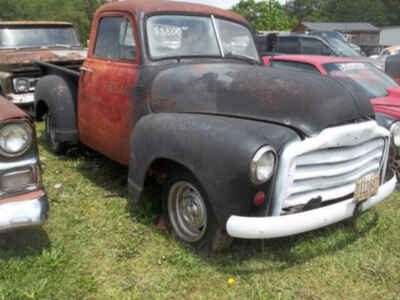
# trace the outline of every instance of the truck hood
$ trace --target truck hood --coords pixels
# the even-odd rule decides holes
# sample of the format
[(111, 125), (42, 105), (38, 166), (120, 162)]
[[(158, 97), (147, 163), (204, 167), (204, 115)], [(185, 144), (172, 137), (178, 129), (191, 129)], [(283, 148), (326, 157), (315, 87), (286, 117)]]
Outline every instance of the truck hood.
[(41, 61), (53, 63), (62, 62), (66, 62), (83, 61), (87, 55), (87, 51), (82, 49), (77, 50), (73, 49), (48, 49), (32, 50), (26, 50), (0, 51), (0, 68), (13, 71), (12, 70), (19, 67), (26, 65), (31, 65), (37, 61)]
[(278, 123), (295, 129), (308, 136), (316, 135), (325, 128), (344, 124), (357, 120), (373, 118), (375, 113), (367, 96), (353, 81), (331, 78), (327, 76), (315, 75), (310, 72), (303, 72), (280, 70), (243, 64), (227, 63), (217, 63), (213, 64), (182, 65), (162, 70), (152, 82), (150, 103), (153, 111), (158, 112), (213, 114)]

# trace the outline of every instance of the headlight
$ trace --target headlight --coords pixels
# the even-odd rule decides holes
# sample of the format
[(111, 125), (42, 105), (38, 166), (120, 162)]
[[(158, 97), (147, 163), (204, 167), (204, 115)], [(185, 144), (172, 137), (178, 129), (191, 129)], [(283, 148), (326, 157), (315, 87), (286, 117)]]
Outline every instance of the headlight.
[(400, 147), (400, 122), (395, 122), (392, 126), (390, 131), (391, 131), (393, 142), (396, 145), (394, 146)]
[(34, 87), (32, 84), (34, 81), (34, 79), (28, 78), (14, 78), (13, 80), (13, 84), (15, 92), (18, 93), (25, 93), (34, 91)]
[(257, 151), (252, 160), (250, 166), (250, 178), (253, 183), (259, 185), (264, 183), (268, 181), (272, 176), (274, 172), (276, 161), (276, 156), (275, 152), (273, 148), (269, 146), (264, 146)]
[(26, 123), (20, 122), (22, 123), (10, 123), (0, 127), (0, 154), (9, 157), (15, 157), (24, 154), (30, 147), (32, 143), (32, 139), (33, 133), (31, 126)]

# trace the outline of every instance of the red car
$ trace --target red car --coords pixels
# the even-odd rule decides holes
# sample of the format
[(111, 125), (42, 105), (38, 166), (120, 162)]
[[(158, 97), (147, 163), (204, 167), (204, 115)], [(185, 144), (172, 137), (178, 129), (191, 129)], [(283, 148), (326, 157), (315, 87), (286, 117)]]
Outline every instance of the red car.
[(375, 111), (400, 119), (400, 87), (398, 83), (386, 74), (367, 62), (358, 59), (338, 57), (309, 55), (280, 55), (272, 57), (268, 56), (263, 58), (265, 66), (283, 69), (290, 69), (315, 72), (336, 77), (349, 77), (356, 81), (365, 91), (371, 100)]

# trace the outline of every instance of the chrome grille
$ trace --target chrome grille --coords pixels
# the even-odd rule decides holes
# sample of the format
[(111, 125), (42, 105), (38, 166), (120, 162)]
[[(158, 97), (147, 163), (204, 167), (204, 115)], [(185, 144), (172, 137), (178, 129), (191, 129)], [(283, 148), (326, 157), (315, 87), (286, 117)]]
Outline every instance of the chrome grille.
[(284, 209), (308, 203), (312, 199), (321, 197), (323, 201), (339, 199), (352, 194), (357, 180), (371, 174), (381, 173), (382, 181), (385, 175), (390, 141), (390, 132), (384, 128), (379, 126), (374, 120), (366, 122), (330, 128), (326, 129), (316, 136), (303, 140), (296, 140), (286, 146), (280, 158), (274, 195), (273, 210), (272, 215), (278, 215), (285, 213)]
[(354, 192), (356, 181), (361, 178), (371, 174), (376, 174), (381, 170), (383, 157), (385, 148), (385, 142), (383, 138), (377, 138), (356, 146), (338, 147), (314, 151), (300, 156), (296, 158), (296, 166), (293, 178), (293, 182), (288, 191), (288, 197), (283, 205), (283, 208), (307, 203), (310, 199), (321, 197), (322, 201), (326, 201), (343, 197), (348, 195)]

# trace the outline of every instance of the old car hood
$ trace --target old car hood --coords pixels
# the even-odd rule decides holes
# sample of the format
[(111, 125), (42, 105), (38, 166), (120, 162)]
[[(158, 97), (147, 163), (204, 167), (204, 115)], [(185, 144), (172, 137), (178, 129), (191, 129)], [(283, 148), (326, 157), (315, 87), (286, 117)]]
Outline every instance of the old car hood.
[(71, 49), (41, 49), (39, 50), (26, 50), (0, 51), (0, 68), (5, 68), (8, 70), (19, 67), (25, 65), (32, 65), (35, 61), (54, 62), (83, 61), (87, 55), (87, 51), (81, 49), (77, 50)]
[(279, 123), (298, 130), (309, 136), (315, 135), (327, 127), (339, 125), (354, 121), (373, 117), (374, 113), (370, 101), (360, 88), (351, 81), (331, 78), (327, 76), (315, 75), (310, 72), (303, 72), (279, 70), (245, 64), (225, 63), (215, 64), (188, 64), (169, 68), (160, 72), (153, 81), (151, 91), (151, 107), (154, 112), (195, 113), (214, 114)]
[(7, 99), (1, 96), (0, 97), (0, 121), (5, 121), (13, 119), (17, 119), (24, 118), (28, 119), (28, 115), (23, 111)]

